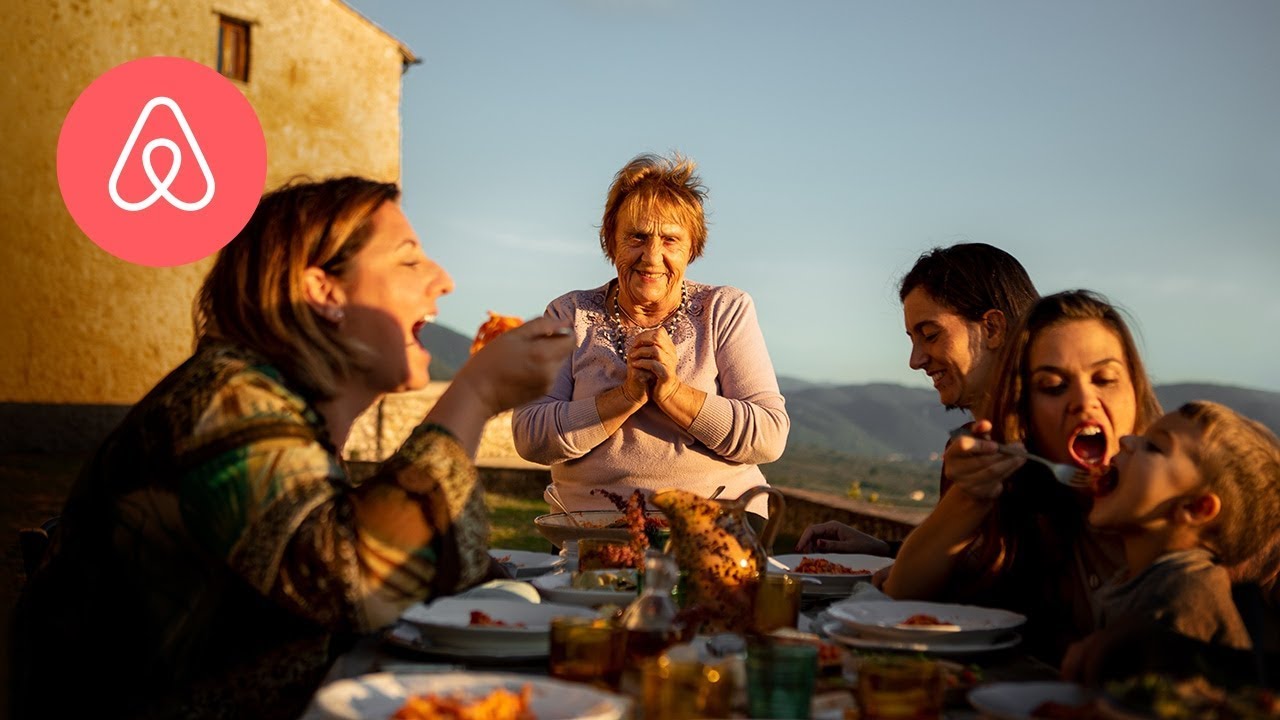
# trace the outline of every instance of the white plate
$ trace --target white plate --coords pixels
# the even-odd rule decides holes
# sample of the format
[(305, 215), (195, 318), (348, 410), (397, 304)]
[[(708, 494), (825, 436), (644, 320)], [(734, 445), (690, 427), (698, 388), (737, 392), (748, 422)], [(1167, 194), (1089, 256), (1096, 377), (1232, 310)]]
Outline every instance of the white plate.
[[(487, 599), (460, 597), (442, 597), (428, 604), (413, 605), (401, 615), (401, 620), (411, 623), (422, 629), (425, 637), (433, 646), (488, 652), (548, 652), (549, 632), (551, 619), (558, 616), (594, 616), (594, 612), (582, 607), (549, 603), (531, 603), (521, 600)], [(470, 625), (471, 611), (481, 611), (496, 621), (507, 622), (508, 626)]]
[(488, 554), (496, 560), (507, 559), (503, 564), (514, 568), (514, 578), (520, 579), (531, 578), (551, 571), (564, 561), (558, 556), (551, 554), (518, 550), (490, 549)]
[(398, 710), (409, 696), (431, 693), (448, 695), (458, 693), (469, 698), (481, 698), (500, 687), (518, 693), (525, 684), (532, 687), (531, 709), (539, 720), (619, 720), (629, 712), (629, 700), (582, 684), (539, 677), (499, 673), (470, 673), (450, 672), (429, 674), (403, 674), (377, 673), (333, 682), (320, 689), (315, 696), (314, 705), (329, 717), (341, 720), (385, 720)]
[[(1025, 616), (1005, 610), (967, 605), (914, 601), (864, 602), (854, 600), (836, 603), (826, 610), (830, 616), (842, 622), (863, 637), (875, 637), (908, 642), (957, 642), (969, 644), (991, 641), (1023, 625), (1026, 620)], [(931, 615), (941, 621), (943, 625), (902, 625), (905, 620), (917, 614)]]
[(466, 649), (435, 645), (424, 635), (424, 630), (416, 625), (404, 622), (397, 622), (383, 636), (388, 644), (418, 653), (440, 658), (446, 658), (469, 664), (506, 665), (526, 663), (545, 660), (548, 655), (547, 650), (542, 648), (535, 650), (519, 647), (508, 649), (500, 647), (478, 649)]
[(1082, 686), (1066, 682), (1002, 682), (979, 686), (968, 693), (967, 697), (973, 707), (994, 720), (1033, 720), (1032, 711), (1044, 702), (1051, 701), (1074, 706), (1084, 705), (1092, 698)]
[(639, 591), (622, 591), (602, 589), (580, 589), (570, 587), (571, 574), (560, 572), (533, 578), (530, 582), (542, 595), (544, 599), (551, 602), (592, 608), (608, 604), (625, 606), (637, 597)]
[(934, 655), (963, 657), (1004, 650), (1017, 646), (1023, 638), (1017, 633), (1011, 633), (997, 638), (993, 641), (965, 642), (934, 642), (923, 640), (914, 642), (902, 641), (879, 637), (869, 637), (858, 635), (840, 622), (834, 620), (822, 625), (822, 634), (850, 648), (923, 653)]
[[(784, 570), (803, 581), (807, 579), (819, 581), (817, 583), (803, 582), (802, 593), (808, 595), (848, 595), (856, 583), (869, 581), (876, 571), (893, 564), (893, 558), (861, 554), (805, 553), (780, 555), (770, 558), (770, 565)], [(796, 573), (791, 570), (806, 558), (823, 559), (854, 569), (866, 571), (861, 573), (847, 574)]]

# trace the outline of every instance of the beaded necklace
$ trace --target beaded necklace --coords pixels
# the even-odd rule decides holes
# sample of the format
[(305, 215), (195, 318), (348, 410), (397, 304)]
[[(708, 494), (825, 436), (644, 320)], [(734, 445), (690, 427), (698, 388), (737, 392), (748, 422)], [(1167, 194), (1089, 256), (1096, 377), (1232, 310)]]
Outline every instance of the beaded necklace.
[[(612, 312), (608, 315), (610, 322), (610, 337), (613, 347), (620, 358), (626, 360), (625, 350), (626, 342), (632, 333), (624, 326), (622, 319), (623, 313), (618, 302), (619, 288), (615, 288), (613, 295)], [(627, 319), (632, 321), (638, 331), (643, 332), (654, 329), (661, 326), (666, 328), (670, 336), (674, 339), (676, 328), (685, 309), (687, 301), (687, 285), (682, 280), (681, 289), (681, 300), (676, 309), (663, 321), (650, 327), (641, 326), (627, 315)]]

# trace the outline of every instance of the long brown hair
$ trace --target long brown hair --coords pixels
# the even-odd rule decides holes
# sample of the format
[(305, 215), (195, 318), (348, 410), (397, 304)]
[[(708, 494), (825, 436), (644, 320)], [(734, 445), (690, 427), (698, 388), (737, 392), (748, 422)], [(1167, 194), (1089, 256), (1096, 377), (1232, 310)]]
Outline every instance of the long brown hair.
[(602, 250), (610, 261), (614, 260), (614, 236), (617, 230), (619, 212), (626, 200), (635, 197), (641, 211), (655, 211), (660, 215), (670, 216), (690, 231), (691, 237), (690, 263), (702, 255), (705, 246), (707, 235), (704, 207), (707, 191), (696, 172), (697, 166), (692, 160), (674, 152), (670, 158), (649, 154), (638, 155), (617, 172), (609, 189), (599, 236)]
[[(954, 577), (951, 592), (971, 603), (1008, 603), (1020, 612), (1065, 601), (1059, 581), (1022, 587), (1023, 579), (1053, 567), (1065, 567), (1074, 547), (1086, 531), (1087, 510), (1079, 493), (1053, 481), (1041, 465), (1029, 462), (1008, 481), (996, 507), (986, 515), (968, 551), (968, 563), (974, 571), (971, 577)], [(986, 414), (977, 409), (975, 416), (991, 418), (994, 438), (1002, 442), (1024, 441), (1029, 437), (1029, 356), (1032, 343), (1043, 331), (1060, 323), (1096, 319), (1114, 332), (1122, 344), (1135, 396), (1135, 432), (1141, 432), (1162, 414), (1133, 337), (1121, 313), (1100, 295), (1082, 289), (1049, 295), (1033, 303), (1001, 349), (994, 376), (995, 381)], [(1050, 544), (1042, 541), (1046, 532), (1054, 539)], [(1076, 620), (1062, 618), (1070, 627)], [(1035, 475), (1045, 476), (1039, 481), (1030, 480)], [(1016, 599), (1000, 596), (1014, 592)]]
[(219, 253), (194, 303), (193, 316), (197, 346), (207, 341), (231, 342), (264, 356), (303, 391), (318, 399), (332, 398), (340, 381), (362, 366), (362, 347), (340, 336), (332, 324), (319, 319), (304, 297), (304, 270), (315, 266), (334, 276), (342, 276), (352, 259), (369, 241), (372, 215), (385, 203), (398, 200), (398, 186), (359, 177), (344, 177), (322, 181), (296, 180), (264, 195), (245, 228)]
[(1030, 350), (1034, 340), (1046, 329), (1067, 322), (1092, 320), (1100, 322), (1113, 331), (1121, 343), (1135, 395), (1136, 414), (1134, 433), (1142, 432), (1163, 413), (1132, 334), (1121, 312), (1101, 295), (1088, 290), (1072, 290), (1049, 295), (1035, 302), (1022, 317), (1015, 330), (1002, 347), (994, 376), (995, 381), (986, 415), (992, 421), (994, 438), (1002, 442), (1029, 441), (1031, 435), (1028, 425), (1030, 416), (1029, 375)]

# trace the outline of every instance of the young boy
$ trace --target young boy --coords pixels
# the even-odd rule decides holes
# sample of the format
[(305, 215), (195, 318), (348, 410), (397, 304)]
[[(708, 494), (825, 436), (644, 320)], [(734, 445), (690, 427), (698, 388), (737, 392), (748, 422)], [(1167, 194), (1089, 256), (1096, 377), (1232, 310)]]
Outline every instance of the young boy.
[[(1125, 436), (1113, 472), (1096, 482), (1094, 504), (1088, 519), (1093, 526), (1116, 530), (1123, 539), (1127, 568), (1113, 582), (1100, 589), (1096, 598), (1101, 630), (1122, 623), (1166, 629), (1204, 642), (1238, 648), (1250, 648), (1250, 637), (1232, 600), (1231, 581), (1225, 567), (1244, 562), (1266, 550), (1275, 539), (1280, 519), (1280, 440), (1263, 426), (1215, 402), (1191, 402), (1157, 420), (1143, 436)], [(1063, 675), (1077, 678), (1098, 650), (1099, 632), (1070, 648), (1063, 663)]]

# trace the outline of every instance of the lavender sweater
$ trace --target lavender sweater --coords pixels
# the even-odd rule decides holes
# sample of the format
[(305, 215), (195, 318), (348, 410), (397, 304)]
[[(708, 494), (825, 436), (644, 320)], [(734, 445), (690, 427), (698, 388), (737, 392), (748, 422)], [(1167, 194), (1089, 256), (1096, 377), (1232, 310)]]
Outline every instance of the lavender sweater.
[[(627, 367), (610, 342), (604, 304), (609, 284), (593, 290), (571, 292), (551, 302), (545, 315), (572, 321), (578, 346), (555, 380), (547, 396), (514, 410), (513, 429), (516, 449), (523, 458), (551, 466), (552, 481), (570, 510), (613, 509), (608, 501), (588, 493), (600, 487), (625, 495), (637, 487), (647, 492), (676, 487), (704, 495), (724, 484), (723, 498), (733, 499), (750, 487), (767, 484), (757, 465), (774, 461), (783, 453), (790, 424), (750, 296), (736, 288), (687, 282), (688, 303), (672, 337), (677, 355), (677, 374), (683, 383), (707, 393), (704, 405), (688, 430), (682, 429), (651, 402), (635, 413), (612, 435), (607, 436), (595, 405), (596, 396), (623, 383)], [(748, 509), (767, 516), (767, 497), (756, 497)]]

